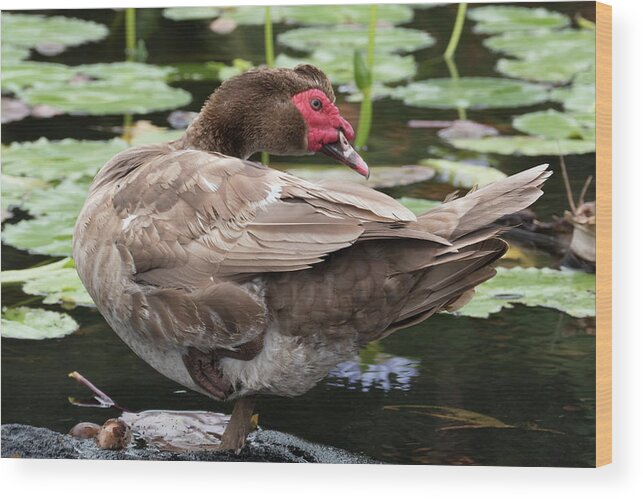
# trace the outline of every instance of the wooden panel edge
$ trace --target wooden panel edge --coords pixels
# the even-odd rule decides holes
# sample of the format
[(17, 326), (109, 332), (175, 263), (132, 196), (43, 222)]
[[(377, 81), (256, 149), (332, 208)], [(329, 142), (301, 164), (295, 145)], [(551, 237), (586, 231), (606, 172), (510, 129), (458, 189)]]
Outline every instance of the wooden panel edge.
[(596, 467), (612, 463), (612, 228), (611, 223), (612, 217), (612, 6), (597, 2), (596, 7), (596, 133), (596, 176), (597, 225), (596, 310), (597, 314), (596, 321)]

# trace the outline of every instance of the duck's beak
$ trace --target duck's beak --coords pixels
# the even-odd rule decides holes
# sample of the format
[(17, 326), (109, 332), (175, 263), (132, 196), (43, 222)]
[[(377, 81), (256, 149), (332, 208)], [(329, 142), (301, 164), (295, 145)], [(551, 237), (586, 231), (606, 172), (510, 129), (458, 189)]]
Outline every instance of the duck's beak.
[(344, 134), (342, 130), (339, 130), (339, 140), (334, 143), (324, 145), (320, 151), (325, 154), (348, 166), (356, 171), (361, 175), (368, 179), (370, 174), (368, 166), (366, 163), (350, 144)]

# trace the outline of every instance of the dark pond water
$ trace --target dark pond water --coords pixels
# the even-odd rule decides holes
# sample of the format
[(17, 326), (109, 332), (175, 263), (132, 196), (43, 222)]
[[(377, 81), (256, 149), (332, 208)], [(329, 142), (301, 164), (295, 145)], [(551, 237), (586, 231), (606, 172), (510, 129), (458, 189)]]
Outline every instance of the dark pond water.
[[(343, 376), (331, 376), (305, 395), (294, 399), (264, 397), (257, 402), (261, 425), (393, 463), (460, 464), (544, 466), (593, 466), (594, 460), (595, 390), (595, 352), (594, 319), (577, 319), (550, 309), (518, 306), (484, 320), (441, 315), (389, 337), (378, 345), (379, 354), (370, 353), (371, 364), (379, 364), (379, 374), (356, 383), (350, 366), (344, 366)], [(68, 395), (87, 396), (85, 391), (66, 377), (74, 369), (88, 377), (122, 405), (131, 409), (202, 409), (228, 411), (232, 408), (187, 391), (156, 373), (127, 349), (94, 310), (78, 308), (70, 312), (82, 326), (76, 334), (59, 340), (29, 341), (2, 339), (2, 423), (21, 422), (66, 431), (79, 420), (102, 422), (116, 412), (74, 407), (67, 400)], [(203, 22), (172, 22), (161, 17), (159, 10), (147, 9), (140, 15), (150, 63), (225, 61), (238, 57), (260, 62), (263, 56), (262, 27), (244, 27), (227, 36), (214, 35)], [(407, 128), (408, 119), (456, 119), (457, 112), (404, 107), (398, 101), (386, 100), (375, 103), (372, 137), (366, 160), (373, 165), (407, 164), (445, 151), (445, 147), (433, 130)], [(60, 117), (44, 120), (27, 119), (1, 128), (3, 143), (49, 138), (105, 139), (115, 136), (123, 117)], [(66, 15), (99, 21), (110, 27), (111, 35), (102, 42), (73, 48), (50, 60), (71, 64), (123, 60), (123, 14), (111, 10), (65, 11)], [(439, 58), (450, 36), (456, 6), (418, 10), (411, 26), (429, 31), (437, 40), (436, 46), (416, 53), (421, 77), (449, 76), (447, 67)], [(461, 76), (492, 76), (496, 57), (484, 48), (467, 21), (456, 59)], [(449, 148), (447, 157), (481, 159), (509, 174), (545, 161), (557, 164), (557, 158), (482, 156)], [(436, 417), (437, 407), (464, 409), (495, 418), (494, 427), (444, 429), (455, 423)], [(567, 208), (560, 174), (549, 180), (545, 194), (533, 208), (545, 220)], [(542, 108), (536, 105), (528, 108), (469, 111), (468, 118), (509, 130), (512, 116)], [(594, 155), (566, 157), (576, 192), (594, 168)], [(2, 269), (23, 268), (44, 260), (3, 245)], [(194, 95), (187, 109), (196, 111), (212, 89), (209, 83), (180, 84)], [(547, 4), (549, 8), (592, 19), (592, 4)], [(30, 299), (16, 288), (4, 288), (3, 304), (13, 304)], [(421, 184), (403, 190), (402, 194), (425, 198), (433, 192), (430, 184)], [(341, 101), (340, 106), (348, 121), (357, 122), (359, 106)], [(166, 127), (168, 112), (136, 116)], [(283, 159), (277, 164), (296, 163), (298, 159)], [(287, 28), (276, 24), (276, 34)]]

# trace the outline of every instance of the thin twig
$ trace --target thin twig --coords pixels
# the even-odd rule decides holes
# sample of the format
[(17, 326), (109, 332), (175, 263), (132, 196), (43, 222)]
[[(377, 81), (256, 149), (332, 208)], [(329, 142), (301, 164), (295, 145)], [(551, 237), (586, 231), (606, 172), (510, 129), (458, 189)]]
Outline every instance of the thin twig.
[(73, 397), (69, 397), (69, 400), (72, 404), (84, 407), (100, 407), (105, 408), (114, 407), (124, 412), (131, 412), (118, 404), (110, 397), (92, 383), (86, 378), (76, 371), (69, 373), (68, 376), (89, 389), (95, 395), (94, 398), (98, 403), (100, 405), (93, 405), (79, 400)]
[(579, 206), (583, 204), (584, 204), (584, 202), (585, 196), (590, 185), (593, 179), (593, 175), (590, 175), (586, 180), (579, 197), (578, 204)]
[(562, 172), (566, 193), (569, 205), (573, 213), (576, 213), (576, 206), (574, 201), (570, 183), (564, 159), (562, 155), (560, 155), (560, 164)]

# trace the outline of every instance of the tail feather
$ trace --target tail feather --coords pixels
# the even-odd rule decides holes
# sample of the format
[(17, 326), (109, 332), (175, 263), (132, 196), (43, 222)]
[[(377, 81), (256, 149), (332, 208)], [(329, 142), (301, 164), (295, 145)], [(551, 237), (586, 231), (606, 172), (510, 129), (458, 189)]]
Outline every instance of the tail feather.
[(417, 222), (411, 224), (414, 230), (422, 230), (447, 240), (450, 244), (424, 253), (424, 261), (415, 250), (412, 269), (407, 265), (399, 265), (402, 273), (411, 272), (417, 279), (396, 319), (382, 335), (386, 336), (394, 331), (420, 322), (436, 312), (446, 309), (451, 310), (461, 307), (472, 297), (474, 287), (496, 275), (491, 265), (507, 251), (507, 243), (496, 237), (506, 229), (490, 225), (502, 216), (522, 210), (529, 206), (542, 195), (541, 186), (551, 174), (547, 169), (548, 165), (540, 165), (469, 193), (464, 197), (451, 200), (419, 217)]
[(502, 216), (514, 213), (528, 207), (542, 195), (541, 187), (550, 175), (552, 171), (547, 171), (548, 164), (543, 164), (524, 171), (474, 191), (461, 198), (455, 199), (443, 204), (419, 217), (417, 222), (423, 229), (448, 240), (452, 242), (462, 236), (489, 225)]

